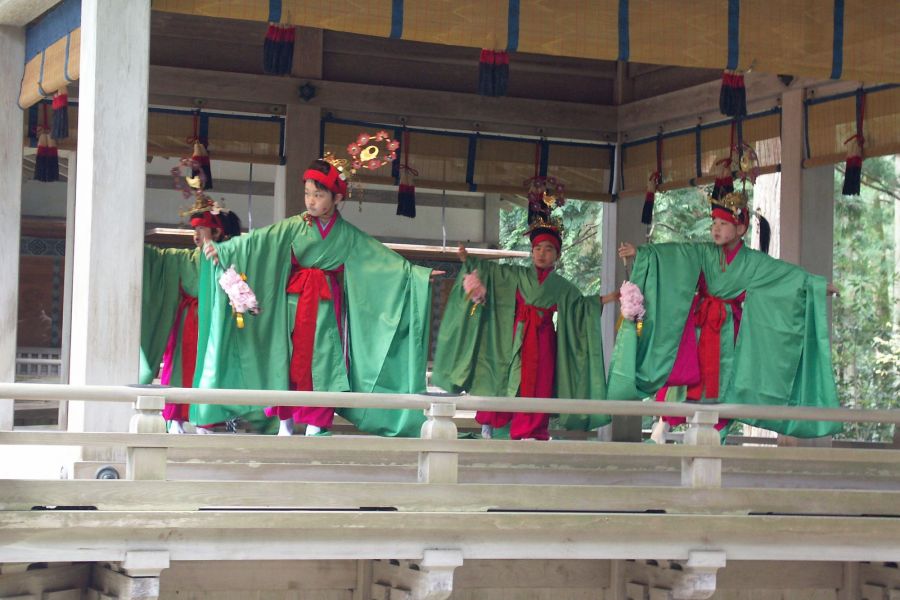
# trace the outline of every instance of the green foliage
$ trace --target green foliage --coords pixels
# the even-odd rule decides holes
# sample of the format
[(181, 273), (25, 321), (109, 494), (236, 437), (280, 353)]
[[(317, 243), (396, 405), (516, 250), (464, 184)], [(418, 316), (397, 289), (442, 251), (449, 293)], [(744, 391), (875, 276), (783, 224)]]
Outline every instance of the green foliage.
[[(561, 218), (564, 227), (563, 238), (563, 251), (557, 272), (577, 286), (584, 294), (595, 294), (600, 292), (602, 271), (602, 205), (598, 202), (583, 201), (568, 199), (566, 204), (554, 211), (554, 216)], [(511, 250), (530, 251), (530, 242), (525, 234), (527, 230), (527, 215), (525, 207), (517, 207), (500, 212), (500, 248)], [(530, 264), (530, 259), (522, 259), (514, 262), (525, 265)]]
[(654, 222), (650, 240), (654, 243), (664, 243), (669, 242), (688, 243), (707, 242), (711, 241), (710, 232), (711, 221), (709, 205), (704, 194), (696, 188), (681, 189), (657, 193), (654, 202)]
[[(834, 229), (834, 282), (841, 294), (833, 303), (832, 355), (839, 395), (844, 405), (856, 408), (900, 408), (900, 326), (896, 304), (900, 299), (895, 297), (897, 270), (894, 257), (895, 233), (895, 214), (899, 198), (897, 190), (900, 186), (893, 156), (866, 159), (863, 165), (863, 177), (860, 197), (842, 196), (843, 172), (836, 168), (834, 183), (835, 210)], [(847, 424), (841, 437), (874, 441), (889, 441), (892, 436), (892, 426), (878, 423)]]

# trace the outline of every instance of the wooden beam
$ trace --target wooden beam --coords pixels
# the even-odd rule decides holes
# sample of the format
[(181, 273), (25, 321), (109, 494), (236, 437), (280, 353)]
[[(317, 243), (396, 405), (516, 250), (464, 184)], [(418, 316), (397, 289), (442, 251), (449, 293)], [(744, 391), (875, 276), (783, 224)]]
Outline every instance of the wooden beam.
[[(720, 81), (714, 81), (626, 104), (619, 107), (618, 118), (618, 128), (632, 140), (655, 135), (660, 126), (669, 131), (688, 128), (696, 125), (698, 120), (707, 123), (729, 120), (719, 112)], [(780, 105), (781, 94), (786, 91), (801, 88), (807, 89), (809, 94), (822, 96), (845, 92), (857, 88), (858, 84), (854, 82), (840, 82), (805, 79), (794, 80), (788, 88), (774, 75), (753, 72), (745, 74), (748, 108), (749, 113), (762, 111)]]
[(518, 510), (616, 512), (665, 512), (669, 514), (749, 514), (770, 513), (803, 515), (892, 516), (900, 502), (900, 492), (879, 490), (765, 489), (734, 488), (710, 489), (664, 486), (610, 486), (427, 483), (358, 483), (259, 481), (250, 486), (240, 481), (84, 480), (43, 481), (27, 480), (6, 480), (0, 492), (0, 511), (21, 511), (46, 506), (92, 507), (101, 511), (129, 510), (133, 511), (230, 509), (241, 507), (269, 510), (366, 510), (368, 506), (379, 510), (473, 512)]
[(595, 105), (514, 98), (492, 98), (470, 94), (398, 88), (299, 78), (215, 72), (171, 67), (150, 66), (150, 93), (171, 96), (210, 98), (231, 101), (287, 105), (297, 101), (299, 87), (307, 81), (316, 87), (317, 94), (308, 104), (332, 111), (349, 111), (369, 114), (371, 119), (398, 122), (404, 116), (410, 125), (432, 124), (436, 120), (451, 122), (467, 130), (476, 129), (486, 132), (513, 128), (529, 135), (595, 140), (616, 129), (616, 108)]
[(413, 559), (422, 557), (426, 548), (458, 548), (467, 559), (639, 559), (649, 557), (687, 558), (692, 549), (715, 548), (724, 551), (730, 560), (895, 561), (896, 540), (900, 538), (900, 521), (889, 518), (704, 515), (561, 513), (486, 513), (476, 514), (377, 512), (266, 511), (126, 512), (80, 511), (29, 511), (0, 513), (0, 530), (4, 530), (4, 543), (0, 548), (0, 561), (121, 561), (131, 547), (167, 548), (172, 561), (241, 560)]

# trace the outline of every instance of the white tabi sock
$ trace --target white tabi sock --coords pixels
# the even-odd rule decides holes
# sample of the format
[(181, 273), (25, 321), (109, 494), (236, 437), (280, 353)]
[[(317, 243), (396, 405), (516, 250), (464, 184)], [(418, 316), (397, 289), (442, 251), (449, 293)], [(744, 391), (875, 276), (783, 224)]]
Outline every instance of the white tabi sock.
[(185, 432), (183, 426), (183, 421), (172, 420), (169, 428), (168, 433), (173, 434), (184, 434)]
[(670, 431), (671, 427), (667, 422), (660, 418), (660, 420), (655, 423), (650, 436), (651, 440), (658, 444), (666, 444), (666, 434)]
[(281, 419), (280, 424), (278, 436), (292, 436), (294, 431), (293, 430), (293, 420), (289, 418), (290, 419)]
[(307, 424), (305, 434), (307, 436), (315, 436), (323, 430), (319, 427), (311, 424)]
[(483, 439), (492, 439), (493, 431), (493, 427), (487, 424), (483, 424), (481, 430), (481, 435)]
[(209, 427), (196, 426), (196, 433), (202, 435), (208, 435), (213, 434), (215, 433), (213, 429)]

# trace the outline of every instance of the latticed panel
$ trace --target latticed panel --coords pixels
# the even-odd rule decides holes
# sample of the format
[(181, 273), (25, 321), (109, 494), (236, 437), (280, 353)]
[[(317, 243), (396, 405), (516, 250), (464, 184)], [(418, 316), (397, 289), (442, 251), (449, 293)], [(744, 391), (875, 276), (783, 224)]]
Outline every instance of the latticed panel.
[(604, 147), (592, 147), (557, 145), (551, 143), (549, 151), (547, 175), (556, 177), (563, 182), (566, 187), (568, 197), (578, 198), (588, 194), (603, 194), (609, 192), (609, 184), (611, 173), (612, 149)]

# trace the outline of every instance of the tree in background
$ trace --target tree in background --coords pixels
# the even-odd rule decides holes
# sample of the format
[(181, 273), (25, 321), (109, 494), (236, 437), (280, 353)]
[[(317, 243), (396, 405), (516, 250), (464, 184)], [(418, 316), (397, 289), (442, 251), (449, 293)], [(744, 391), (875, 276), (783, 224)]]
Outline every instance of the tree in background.
[[(600, 202), (583, 201), (568, 199), (565, 204), (554, 211), (554, 215), (560, 217), (564, 226), (563, 239), (563, 248), (558, 273), (573, 283), (585, 294), (600, 294), (602, 270), (602, 206)], [(524, 206), (500, 211), (500, 248), (508, 250), (530, 251), (530, 243), (527, 235), (527, 214)], [(515, 259), (507, 262), (524, 265), (531, 264), (529, 259)]]
[[(897, 238), (900, 233), (900, 215), (896, 209), (900, 200), (897, 156), (867, 158), (863, 164), (861, 194), (855, 197), (842, 195), (843, 173), (841, 167), (835, 170), (834, 189), (835, 207), (834, 230), (834, 281), (842, 295), (833, 302), (832, 354), (839, 396), (844, 405), (856, 408), (881, 409), (900, 407), (900, 278), (898, 260)], [(893, 426), (879, 423), (846, 424), (842, 437), (872, 441), (891, 441)]]

